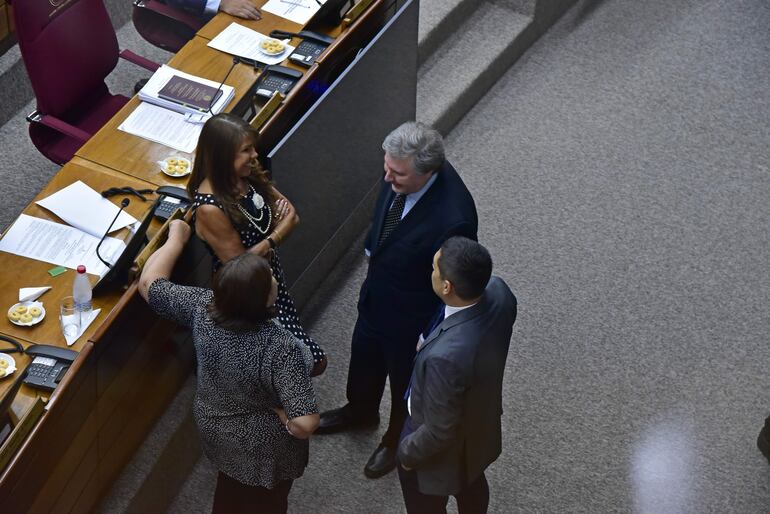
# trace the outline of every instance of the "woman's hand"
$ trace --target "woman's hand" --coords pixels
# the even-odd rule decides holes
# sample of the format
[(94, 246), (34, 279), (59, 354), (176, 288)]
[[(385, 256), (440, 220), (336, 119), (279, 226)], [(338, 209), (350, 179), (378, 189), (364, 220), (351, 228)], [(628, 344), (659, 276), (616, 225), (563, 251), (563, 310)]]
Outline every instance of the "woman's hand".
[(169, 278), (174, 266), (190, 237), (191, 230), (188, 224), (181, 220), (174, 220), (169, 224), (166, 242), (150, 256), (143, 267), (140, 277), (138, 286), (139, 294), (148, 301), (149, 287), (158, 278)]
[(180, 219), (176, 219), (169, 224), (168, 235), (168, 241), (176, 242), (183, 245), (190, 239), (191, 233), (191, 228), (186, 222)]
[(287, 423), (288, 419), (285, 413), (284, 409), (275, 407), (270, 408), (277, 414), (281, 421), (281, 423), (285, 425)]
[(328, 362), (326, 356), (323, 356), (320, 361), (315, 364), (311, 372), (310, 376), (313, 377), (321, 375), (325, 370), (327, 366)]
[(292, 215), (294, 210), (292, 205), (288, 201), (285, 197), (281, 197), (276, 201), (275, 208), (275, 217), (277, 221), (288, 218)]
[(269, 243), (267, 240), (263, 240), (248, 249), (248, 252), (269, 259), (270, 255), (271, 248)]

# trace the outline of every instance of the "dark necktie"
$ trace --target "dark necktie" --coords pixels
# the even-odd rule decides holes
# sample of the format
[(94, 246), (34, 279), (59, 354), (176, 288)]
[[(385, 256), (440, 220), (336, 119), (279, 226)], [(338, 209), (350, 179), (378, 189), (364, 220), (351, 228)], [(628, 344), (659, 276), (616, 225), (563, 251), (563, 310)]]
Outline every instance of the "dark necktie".
[(438, 326), (444, 319), (445, 315), (445, 306), (442, 304), (422, 334), (424, 340), (428, 338), (428, 337)]
[(386, 215), (381, 234), (378, 243), (378, 247), (383, 243), (401, 221), (401, 217), (404, 210), (406, 194), (397, 194), (390, 209)]
[[(419, 351), (425, 343), (428, 337), (441, 323), (445, 318), (445, 305), (442, 304), (426, 328), (422, 333), (422, 341), (418, 345), (417, 350)], [(411, 392), (413, 377), (414, 379), (414, 371), (410, 377), (410, 381), (404, 396), (404, 400), (408, 400)]]

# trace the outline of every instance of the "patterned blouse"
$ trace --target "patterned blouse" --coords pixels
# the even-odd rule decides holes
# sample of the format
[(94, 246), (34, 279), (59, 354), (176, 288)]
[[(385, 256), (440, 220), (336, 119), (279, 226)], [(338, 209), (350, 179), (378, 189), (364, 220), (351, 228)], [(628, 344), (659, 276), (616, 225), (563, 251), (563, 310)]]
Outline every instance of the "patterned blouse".
[(271, 407), (282, 407), (289, 418), (318, 413), (309, 373), (312, 362), (310, 350), (279, 324), (269, 321), (262, 324), (256, 330), (239, 333), (222, 329), (209, 317), (207, 306), (213, 299), (213, 292), (208, 289), (176, 285), (165, 279), (157, 279), (150, 286), (148, 295), (150, 307), (159, 315), (190, 328), (197, 356), (197, 388), (193, 410), (205, 454), (220, 471), (244, 484), (272, 488), (280, 481), (301, 477), (308, 461), (309, 444), (307, 440), (296, 439), (289, 434)]

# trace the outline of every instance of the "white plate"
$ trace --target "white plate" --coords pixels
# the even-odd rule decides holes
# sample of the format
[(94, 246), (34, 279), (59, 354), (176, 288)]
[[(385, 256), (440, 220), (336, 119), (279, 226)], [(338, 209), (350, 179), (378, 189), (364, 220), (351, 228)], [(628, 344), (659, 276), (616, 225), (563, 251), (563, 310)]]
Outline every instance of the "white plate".
[[(286, 44), (279, 40), (272, 38), (264, 38), (258, 46), (259, 51), (269, 56), (277, 56), (285, 52), (287, 48)], [(271, 42), (276, 42), (281, 44), (282, 46), (280, 50), (275, 52), (270, 52), (262, 47), (262, 43), (266, 41)]]
[[(174, 178), (178, 178), (186, 176), (190, 174), (192, 170), (192, 164), (190, 160), (184, 157), (178, 156), (170, 156), (162, 161), (158, 161), (162, 172), (167, 175)], [(169, 160), (176, 159), (176, 161), (186, 163), (185, 171), (181, 172), (172, 172), (168, 170), (169, 164)]]
[(7, 312), (8, 316), (18, 305), (23, 305), (27, 307), (37, 306), (41, 309), (41, 313), (38, 317), (33, 317), (32, 321), (26, 323), (8, 318), (10, 322), (18, 326), (31, 326), (35, 325), (43, 320), (46, 314), (45, 308), (43, 306), (42, 302), (34, 301), (27, 301), (14, 304)]
[(4, 361), (4, 362), (8, 363), (8, 367), (4, 369), (4, 373), (0, 370), (0, 378), (6, 377), (12, 374), (16, 370), (15, 361), (9, 354), (0, 353), (0, 361)]

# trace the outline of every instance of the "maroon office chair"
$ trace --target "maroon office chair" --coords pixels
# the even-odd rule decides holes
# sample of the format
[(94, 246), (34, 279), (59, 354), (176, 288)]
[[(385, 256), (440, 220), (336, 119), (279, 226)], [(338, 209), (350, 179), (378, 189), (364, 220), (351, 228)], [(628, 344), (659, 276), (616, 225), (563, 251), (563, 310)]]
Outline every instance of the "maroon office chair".
[(207, 21), (180, 9), (175, 8), (157, 0), (135, 0), (132, 15), (134, 26), (139, 34), (150, 43), (162, 49), (175, 53), (179, 51), (196, 33)]
[(57, 164), (63, 164), (130, 99), (125, 96), (111, 94), (104, 82), (105, 77), (116, 67), (119, 56), (151, 71), (158, 69), (157, 64), (126, 50), (120, 51), (115, 33), (102, 0), (14, 0), (13, 12), (19, 46), (37, 101), (37, 109), (27, 117), (32, 142), (42, 154)]

